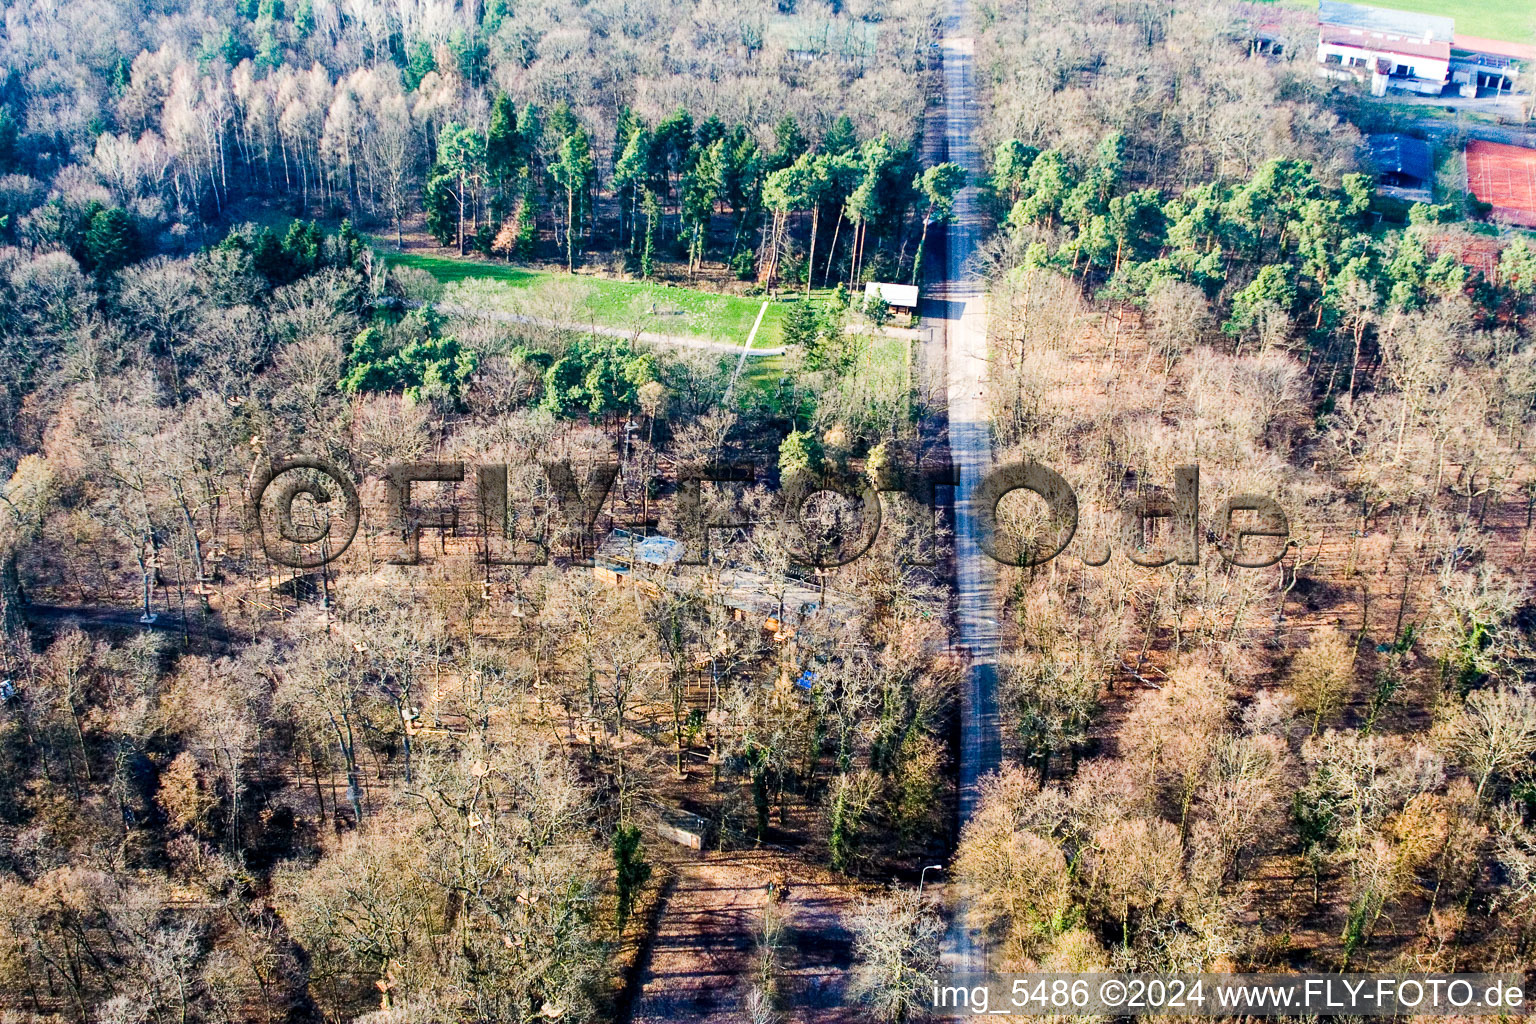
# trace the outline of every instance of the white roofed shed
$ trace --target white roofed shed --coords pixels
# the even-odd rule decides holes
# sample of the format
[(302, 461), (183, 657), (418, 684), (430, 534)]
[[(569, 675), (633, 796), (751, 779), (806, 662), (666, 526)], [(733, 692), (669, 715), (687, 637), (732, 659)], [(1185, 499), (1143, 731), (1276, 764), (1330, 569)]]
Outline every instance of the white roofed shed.
[(915, 313), (918, 305), (919, 290), (917, 286), (882, 282), (870, 282), (866, 284), (865, 295), (865, 302), (878, 295), (894, 310), (902, 310)]

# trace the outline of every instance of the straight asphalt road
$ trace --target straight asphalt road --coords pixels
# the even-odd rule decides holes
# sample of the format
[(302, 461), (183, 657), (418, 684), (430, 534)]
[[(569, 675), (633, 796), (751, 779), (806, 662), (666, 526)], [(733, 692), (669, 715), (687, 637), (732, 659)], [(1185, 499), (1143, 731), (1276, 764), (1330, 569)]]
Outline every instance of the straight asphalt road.
[[(930, 291), (930, 298), (942, 302), (943, 317), (929, 320), (932, 330), (943, 331), (947, 360), (948, 444), (959, 481), (954, 493), (956, 618), (959, 641), (971, 659), (962, 692), (958, 815), (962, 828), (974, 812), (979, 781), (999, 766), (1001, 750), (996, 694), (997, 680), (998, 613), (993, 562), (981, 551), (974, 493), (991, 463), (991, 436), (986, 388), (988, 364), (986, 290), (967, 264), (978, 243), (981, 227), (975, 183), (984, 172), (975, 140), (974, 39), (968, 0), (948, 0), (943, 37), (944, 113), (947, 159), (967, 169), (972, 183), (959, 193), (946, 235), (945, 280)], [(958, 909), (946, 943), (945, 965), (956, 971), (985, 971), (987, 952), (964, 921), (963, 908)]]

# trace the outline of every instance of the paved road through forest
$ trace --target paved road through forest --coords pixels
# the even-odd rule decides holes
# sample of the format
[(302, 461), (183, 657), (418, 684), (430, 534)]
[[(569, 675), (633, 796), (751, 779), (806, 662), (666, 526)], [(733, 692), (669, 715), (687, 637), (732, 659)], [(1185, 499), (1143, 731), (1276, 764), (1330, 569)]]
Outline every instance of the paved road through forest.
[[(956, 617), (960, 643), (968, 650), (972, 662), (962, 691), (958, 813), (962, 825), (974, 811), (978, 781), (999, 765), (1000, 745), (996, 700), (997, 608), (994, 595), (995, 573), (991, 560), (980, 550), (974, 503), (975, 490), (991, 461), (991, 438), (986, 390), (987, 368), (986, 295), (984, 286), (969, 273), (967, 262), (979, 239), (978, 189), (973, 184), (960, 192), (946, 238), (945, 281), (929, 294), (942, 302), (943, 317), (931, 320), (932, 329), (944, 332), (947, 356), (948, 441), (959, 482), (955, 490)], [(948, 0), (943, 42), (945, 140), (948, 159), (966, 168), (974, 184), (983, 171), (975, 141), (974, 46), (968, 0)], [(947, 942), (946, 961), (955, 970), (985, 970), (985, 953), (958, 913)]]

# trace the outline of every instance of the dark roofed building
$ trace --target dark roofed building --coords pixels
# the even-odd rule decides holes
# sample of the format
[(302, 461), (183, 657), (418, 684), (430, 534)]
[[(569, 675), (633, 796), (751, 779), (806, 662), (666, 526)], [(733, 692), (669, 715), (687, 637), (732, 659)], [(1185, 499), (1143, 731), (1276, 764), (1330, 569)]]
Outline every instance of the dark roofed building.
[(1433, 202), (1434, 157), (1432, 147), (1426, 141), (1402, 135), (1385, 134), (1368, 136), (1367, 142), (1374, 171), (1378, 179), (1378, 190), (1383, 194), (1410, 201)]

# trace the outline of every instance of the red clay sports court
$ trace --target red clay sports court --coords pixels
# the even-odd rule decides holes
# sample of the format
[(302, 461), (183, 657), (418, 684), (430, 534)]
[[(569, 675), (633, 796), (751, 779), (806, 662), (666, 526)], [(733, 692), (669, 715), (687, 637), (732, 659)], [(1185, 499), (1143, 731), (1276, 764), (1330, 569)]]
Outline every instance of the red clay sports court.
[(1493, 216), (1523, 226), (1536, 227), (1536, 150), (1478, 140), (1468, 142), (1465, 153), (1467, 169), (1468, 188), (1479, 200), (1493, 205)]

